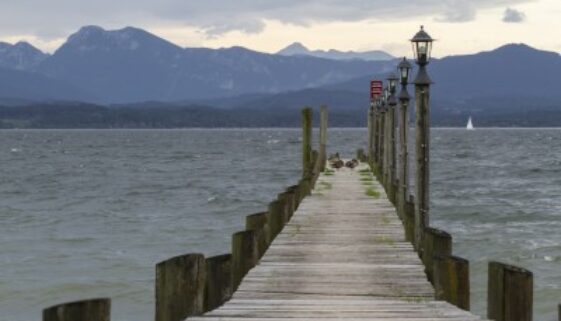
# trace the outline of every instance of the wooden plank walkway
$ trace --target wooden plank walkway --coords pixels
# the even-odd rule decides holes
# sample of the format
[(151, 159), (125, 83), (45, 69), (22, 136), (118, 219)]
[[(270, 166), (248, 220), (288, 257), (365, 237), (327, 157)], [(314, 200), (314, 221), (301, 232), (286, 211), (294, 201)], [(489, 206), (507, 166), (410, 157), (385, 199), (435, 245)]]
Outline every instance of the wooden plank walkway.
[(313, 194), (305, 199), (290, 221), (273, 242), (259, 264), (248, 273), (231, 299), (221, 307), (202, 316), (189, 318), (196, 321), (283, 320), (382, 320), (403, 321), (452, 320), (457, 321), (480, 320), (477, 316), (444, 302), (434, 300), (434, 290), (427, 280), (422, 263), (410, 243), (405, 240), (403, 228), (393, 206), (388, 200), (381, 186), (374, 179), (372, 187), (379, 193), (379, 197), (365, 195), (368, 187), (361, 182), (360, 166), (356, 170), (342, 169), (331, 175), (321, 174)]

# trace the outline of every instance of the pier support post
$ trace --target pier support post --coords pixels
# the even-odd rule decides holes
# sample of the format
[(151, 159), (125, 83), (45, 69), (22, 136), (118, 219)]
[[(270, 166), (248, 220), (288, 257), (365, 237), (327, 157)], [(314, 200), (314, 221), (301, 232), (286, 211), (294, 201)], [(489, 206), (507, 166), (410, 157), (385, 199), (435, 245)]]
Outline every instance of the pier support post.
[(469, 311), (470, 309), (470, 292), (469, 269), (469, 261), (455, 256), (440, 256), (438, 255), (434, 257), (433, 275), (434, 277), (435, 299), (439, 300), (443, 300), (452, 304), (464, 310)]
[(284, 226), (284, 219), (285, 203), (281, 201), (276, 200), (270, 203), (269, 203), (267, 215), (267, 221), (269, 225), (270, 233), (270, 239), (273, 240), (280, 232)]
[(379, 115), (379, 111), (376, 107), (374, 110), (374, 146), (373, 161), (373, 165), (372, 165), (374, 172), (375, 172), (378, 165), (379, 165), (379, 161), (378, 157), (379, 153), (379, 130), (380, 124)]
[(111, 300), (108, 298), (101, 298), (99, 299), (94, 299), (61, 304), (50, 307), (43, 310), (43, 321), (110, 321)]
[(397, 154), (396, 125), (396, 104), (394, 96), (392, 92), (392, 96), (390, 100), (390, 111), (389, 109), (390, 116), (390, 137), (389, 141), (390, 149), (390, 163), (388, 184), (389, 198), (392, 203), (396, 205), (396, 192), (397, 188), (396, 181), (397, 177), (396, 173), (397, 165)]
[(497, 321), (532, 321), (533, 307), (533, 274), (529, 271), (518, 267), (497, 262), (489, 262), (488, 289), (488, 318)]
[(433, 228), (425, 228), (424, 237), (424, 241), (422, 255), (422, 259), (425, 266), (425, 270), (428, 278), (430, 282), (434, 284), (433, 271), (434, 262), (433, 261), (435, 255), (443, 256), (444, 255), (452, 255), (452, 238), (450, 234), (444, 231)]
[(303, 178), (308, 174), (310, 170), (312, 146), (312, 108), (304, 108), (302, 111), (302, 162)]
[(159, 263), (156, 266), (156, 273), (155, 290), (156, 302), (155, 321), (181, 321), (190, 316), (200, 315), (204, 312), (205, 272), (205, 257), (201, 254), (188, 254), (175, 257)]
[(300, 204), (305, 197), (309, 195), (310, 195), (312, 189), (311, 188), (311, 180), (309, 175), (300, 180), (299, 183), (299, 197), (298, 204)]
[(234, 292), (238, 288), (243, 278), (251, 268), (252, 269), (257, 264), (259, 259), (258, 246), (258, 232), (250, 230), (251, 231), (243, 231), (233, 234), (232, 239), (232, 263), (233, 285)]
[(290, 215), (291, 217), (297, 209), (300, 203), (301, 199), (303, 199), (303, 191), (300, 185), (294, 185), (287, 188), (286, 189), (286, 193), (290, 193), (293, 197), (286, 201), (289, 201), (289, 205)]
[(311, 156), (310, 175), (309, 173), (310, 184), (310, 188), (311, 190), (315, 188), (315, 186), (318, 176), (319, 178), (320, 169), (318, 161), (319, 159), (319, 154), (317, 150), (312, 150)]
[(409, 193), (409, 171), (408, 148), (408, 144), (409, 140), (408, 135), (409, 128), (408, 109), (410, 98), (407, 88), (409, 81), (409, 75), (412, 68), (405, 56), (398, 66), (400, 76), (401, 90), (399, 96), (399, 110), (398, 112), (400, 156), (399, 162), (400, 166), (399, 173), (398, 195), (397, 210), (404, 219), (406, 215), (406, 202), (408, 201)]
[[(246, 230), (252, 230), (257, 232), (258, 244), (258, 249), (259, 259), (263, 256), (269, 245), (271, 241), (270, 229), (267, 220), (267, 212), (263, 212), (261, 213), (257, 213), (246, 217)], [(288, 221), (287, 216), (284, 220)]]
[(378, 115), (379, 119), (379, 140), (378, 138), (379, 144), (379, 153), (378, 158), (379, 162), (378, 167), (378, 177), (379, 181), (383, 184), (384, 168), (385, 164), (385, 125), (386, 127), (385, 120), (385, 112), (383, 106)]
[(429, 96), (429, 84), (415, 84), (416, 110), (416, 186), (415, 227), (416, 247), (419, 248), (423, 243), (424, 228), (429, 226), (429, 185), (430, 180), (429, 165), (430, 137)]
[(368, 110), (367, 116), (368, 132), (368, 147), (367, 152), (368, 162), (372, 167), (374, 155), (373, 157), (374, 149), (374, 127), (375, 129), (374, 122), (374, 104), (372, 101), (371, 104)]
[(233, 293), (232, 270), (232, 254), (226, 254), (207, 258), (205, 263), (206, 267), (205, 303), (205, 312), (211, 311), (217, 308), (230, 299)]
[(389, 148), (389, 141), (390, 137), (389, 130), (390, 125), (389, 114), (389, 108), (384, 114), (384, 147), (383, 176), (382, 182), (386, 191), (388, 186), (387, 184), (388, 180), (390, 164), (389, 162), (391, 150)]
[(363, 162), (367, 161), (367, 156), (365, 154), (364, 149), (360, 148), (358, 148), (356, 154), (356, 159), (361, 162)]
[(402, 213), (403, 216), (405, 216), (405, 208), (408, 197), (409, 191), (409, 176), (408, 153), (408, 112), (407, 110), (408, 106), (406, 100), (402, 99), (400, 106), (400, 147), (401, 151), (400, 156), (400, 184), (398, 193), (399, 197), (398, 206), (398, 211)]
[(409, 199), (405, 203), (404, 221), (405, 231), (406, 240), (414, 244), (415, 240), (415, 201), (413, 196), (410, 196)]
[(293, 190), (287, 189), (286, 191), (278, 194), (277, 199), (279, 201), (283, 204), (282, 219), (282, 225), (284, 226), (290, 219), (293, 214), (294, 210), (295, 194)]
[(327, 159), (327, 151), (326, 147), (327, 143), (327, 137), (328, 115), (328, 107), (324, 105), (320, 109), (320, 145), (319, 149), (320, 157), (320, 171), (324, 173)]

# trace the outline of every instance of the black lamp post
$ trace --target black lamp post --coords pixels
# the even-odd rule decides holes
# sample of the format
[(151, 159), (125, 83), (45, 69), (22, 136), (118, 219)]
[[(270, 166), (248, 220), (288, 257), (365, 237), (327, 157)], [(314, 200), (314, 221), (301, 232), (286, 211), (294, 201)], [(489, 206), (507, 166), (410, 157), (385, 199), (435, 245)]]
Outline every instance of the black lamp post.
[(389, 167), (387, 173), (386, 187), (390, 200), (395, 201), (395, 182), (397, 178), (396, 171), (397, 160), (396, 153), (397, 150), (396, 145), (396, 117), (395, 117), (397, 101), (395, 93), (396, 93), (397, 84), (399, 79), (395, 73), (388, 74), (387, 80), (389, 89), (388, 106), (389, 106), (388, 113), (388, 148), (388, 158)]
[(424, 230), (429, 224), (429, 177), (430, 179), (429, 164), (430, 130), (430, 86), (432, 82), (425, 68), (430, 62), (433, 40), (421, 25), (421, 28), (411, 40), (415, 57), (419, 70), (414, 81), (415, 87), (416, 117), (416, 174), (415, 239), (416, 248), (420, 250), (422, 246)]
[(405, 205), (408, 200), (409, 190), (409, 176), (408, 153), (408, 106), (410, 97), (407, 91), (407, 87), (409, 80), (409, 75), (412, 67), (408, 60), (404, 57), (397, 67), (400, 77), (401, 91), (399, 95), (400, 107), (400, 118), (399, 122), (400, 134), (400, 145), (401, 149), (400, 156), (400, 163), (401, 167), (399, 180), (401, 185), (398, 191), (399, 198), (398, 205), (398, 214), (399, 212), (403, 219), (405, 215)]

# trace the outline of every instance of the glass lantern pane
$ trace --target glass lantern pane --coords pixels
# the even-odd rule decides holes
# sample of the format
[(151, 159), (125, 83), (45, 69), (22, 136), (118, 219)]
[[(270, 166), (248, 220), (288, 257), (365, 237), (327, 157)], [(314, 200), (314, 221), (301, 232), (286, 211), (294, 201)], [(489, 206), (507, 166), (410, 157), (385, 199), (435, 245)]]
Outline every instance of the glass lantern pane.
[(408, 77), (408, 69), (406, 68), (401, 68), (401, 78), (403, 79), (407, 79)]
[(427, 42), (422, 41), (417, 43), (417, 47), (418, 49), (419, 55), (426, 54), (427, 52)]
[(421, 61), (425, 62), (428, 61), (428, 42), (423, 42), (418, 42), (417, 45), (418, 56), (418, 60)]

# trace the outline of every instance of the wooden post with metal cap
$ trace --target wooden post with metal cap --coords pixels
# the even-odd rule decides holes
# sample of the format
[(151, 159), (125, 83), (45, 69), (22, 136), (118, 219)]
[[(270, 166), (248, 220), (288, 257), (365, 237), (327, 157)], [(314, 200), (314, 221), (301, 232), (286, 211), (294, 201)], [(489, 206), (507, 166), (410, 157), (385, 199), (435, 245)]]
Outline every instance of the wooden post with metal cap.
[(409, 174), (408, 151), (408, 126), (409, 122), (408, 115), (408, 108), (410, 97), (407, 88), (410, 70), (412, 69), (411, 65), (404, 56), (398, 67), (400, 77), (401, 91), (398, 98), (400, 103), (399, 106), (399, 110), (400, 120), (399, 118), (400, 128), (399, 136), (400, 144), (400, 160), (399, 181), (401, 186), (398, 186), (398, 199), (397, 204), (398, 212), (403, 219), (406, 220), (405, 209), (406, 203), (409, 197)]
[(430, 86), (432, 82), (426, 70), (429, 61), (433, 39), (425, 32), (422, 25), (420, 30), (411, 40), (413, 46), (417, 64), (419, 65), (419, 71), (414, 81), (415, 87), (416, 115), (416, 193), (415, 198), (416, 202), (415, 211), (415, 246), (418, 251), (422, 251), (424, 228), (429, 226), (429, 190), (430, 172), (429, 165), (430, 143)]
[(396, 131), (397, 123), (396, 112), (397, 100), (395, 95), (398, 78), (393, 72), (388, 76), (389, 96), (388, 100), (389, 110), (389, 122), (390, 120), (389, 129), (389, 162), (388, 177), (387, 188), (390, 201), (395, 202), (395, 196), (396, 192), (395, 183), (397, 179), (396, 171), (397, 167), (397, 148)]

